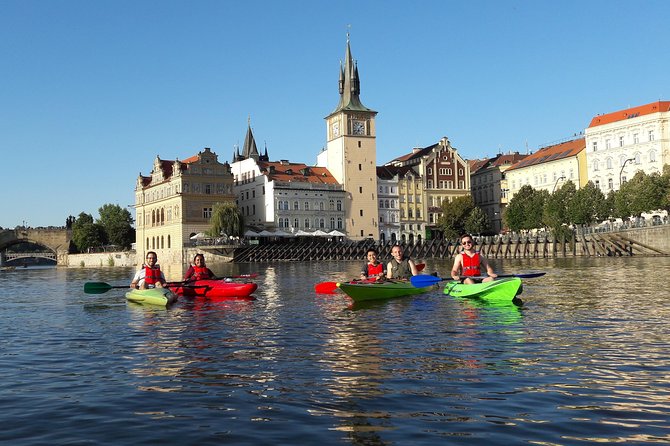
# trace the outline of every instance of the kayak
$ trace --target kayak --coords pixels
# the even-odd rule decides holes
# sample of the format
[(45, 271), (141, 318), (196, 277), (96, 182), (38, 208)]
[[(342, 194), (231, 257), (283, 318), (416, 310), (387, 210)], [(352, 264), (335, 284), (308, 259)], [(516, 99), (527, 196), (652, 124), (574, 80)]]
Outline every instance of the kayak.
[(173, 292), (181, 296), (190, 297), (204, 297), (212, 299), (231, 298), (244, 298), (248, 299), (253, 292), (257, 290), (257, 284), (252, 282), (238, 282), (207, 279), (190, 282), (186, 286), (178, 285), (169, 287)]
[(418, 288), (414, 287), (410, 282), (404, 282), (384, 281), (382, 282), (363, 282), (337, 283), (337, 287), (339, 288), (356, 302), (403, 297), (422, 294), (434, 288), (432, 286)]
[(451, 281), (447, 283), (444, 289), (444, 294), (456, 297), (478, 298), (493, 303), (510, 303), (516, 296), (522, 292), (522, 284), (520, 278), (512, 277), (497, 279), (492, 281), (472, 284), (463, 284), (457, 281)]
[(128, 301), (143, 304), (162, 306), (167, 306), (176, 302), (179, 297), (167, 288), (151, 288), (149, 289), (133, 289), (126, 293), (126, 297)]

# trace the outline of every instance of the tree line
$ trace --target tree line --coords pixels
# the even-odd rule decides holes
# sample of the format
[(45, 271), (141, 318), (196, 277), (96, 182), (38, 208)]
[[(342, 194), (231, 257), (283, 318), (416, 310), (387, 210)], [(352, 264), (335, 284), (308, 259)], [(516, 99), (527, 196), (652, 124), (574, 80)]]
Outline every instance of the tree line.
[[(515, 231), (549, 228), (557, 237), (570, 235), (572, 226), (589, 225), (609, 219), (619, 218), (625, 221), (631, 217), (640, 217), (642, 213), (660, 210), (670, 211), (670, 165), (665, 165), (662, 173), (649, 174), (639, 171), (617, 191), (612, 190), (606, 195), (590, 180), (583, 188), (577, 189), (575, 184), (569, 180), (553, 193), (543, 190), (537, 190), (525, 184), (509, 202), (503, 213), (503, 222), (508, 230)], [(473, 203), (472, 196), (466, 196), (442, 204), (442, 215), (438, 224), (444, 232), (445, 238), (457, 238), (461, 233), (484, 234), (491, 234), (491, 227), (487, 215)]]
[(78, 252), (87, 252), (91, 248), (97, 248), (109, 245), (113, 245), (123, 249), (131, 249), (131, 244), (135, 242), (135, 230), (133, 227), (134, 220), (129, 211), (116, 204), (106, 204), (98, 209), (99, 218), (95, 220), (92, 215), (82, 212), (76, 218), (72, 216), (68, 217), (67, 221), (72, 230), (72, 240)]

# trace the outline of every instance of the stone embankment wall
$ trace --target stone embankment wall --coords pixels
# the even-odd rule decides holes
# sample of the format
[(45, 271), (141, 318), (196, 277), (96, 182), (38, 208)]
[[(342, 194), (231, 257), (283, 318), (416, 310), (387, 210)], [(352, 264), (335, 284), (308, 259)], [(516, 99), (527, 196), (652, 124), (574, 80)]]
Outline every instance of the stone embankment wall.
[(123, 252), (111, 252), (80, 254), (68, 254), (65, 260), (66, 262), (64, 266), (73, 267), (110, 267), (114, 266), (121, 267), (134, 267), (136, 264), (136, 255), (134, 251), (125, 251)]

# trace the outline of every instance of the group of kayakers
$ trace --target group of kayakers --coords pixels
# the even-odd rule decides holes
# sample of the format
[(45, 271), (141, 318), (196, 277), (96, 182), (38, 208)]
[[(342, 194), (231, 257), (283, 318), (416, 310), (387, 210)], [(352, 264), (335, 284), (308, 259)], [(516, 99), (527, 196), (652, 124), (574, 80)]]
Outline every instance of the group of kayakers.
[[(369, 248), (366, 254), (367, 261), (361, 271), (361, 280), (383, 280), (387, 279), (396, 280), (408, 280), (419, 273), (415, 262), (404, 254), (402, 246), (395, 244), (391, 250), (392, 258), (386, 265), (378, 260), (378, 251), (374, 248)], [(470, 234), (464, 234), (459, 238), (462, 250), (455, 258), (451, 272), (452, 278), (466, 284), (491, 281), (497, 276), (485, 257), (475, 250), (474, 239)], [(162, 287), (167, 284), (165, 277), (157, 262), (157, 254), (153, 250), (146, 253), (146, 262), (133, 278), (130, 287), (142, 289), (154, 287)], [(197, 280), (216, 278), (213, 272), (206, 266), (204, 254), (196, 254), (193, 260), (193, 265), (189, 267), (184, 277), (185, 282)], [(482, 270), (486, 270), (488, 277), (480, 278)]]
[[(145, 258), (145, 263), (139, 271), (135, 275), (129, 287), (143, 289), (155, 287), (164, 287), (167, 283), (164, 275), (157, 263), (157, 254), (153, 251), (148, 251)], [(193, 265), (190, 266), (184, 277), (184, 282), (208, 279), (215, 279), (215, 274), (205, 265), (205, 259), (203, 254), (196, 254), (193, 260)]]
[[(361, 271), (361, 280), (369, 280), (374, 279), (378, 281), (386, 279), (407, 280), (419, 273), (416, 265), (413, 260), (404, 255), (402, 246), (395, 244), (391, 250), (392, 259), (386, 265), (378, 260), (378, 251), (374, 248), (369, 248), (366, 254), (367, 261)], [(463, 250), (456, 257), (451, 272), (452, 278), (467, 284), (490, 281), (497, 277), (485, 257), (475, 250), (474, 239), (470, 234), (464, 234), (458, 239)], [(482, 270), (486, 270), (488, 277), (481, 279)]]

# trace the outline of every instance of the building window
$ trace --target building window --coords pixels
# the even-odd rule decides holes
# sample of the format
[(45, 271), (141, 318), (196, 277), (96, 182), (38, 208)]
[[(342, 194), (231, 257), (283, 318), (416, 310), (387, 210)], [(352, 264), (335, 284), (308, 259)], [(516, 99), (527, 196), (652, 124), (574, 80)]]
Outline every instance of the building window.
[(305, 218), (304, 221), (304, 225), (305, 229), (309, 229), (310, 227), (310, 222), (308, 218)]
[(633, 136), (633, 140), (634, 144), (638, 144), (639, 142), (639, 135), (638, 133), (634, 133)]
[(613, 180), (614, 179), (610, 178), (608, 180), (608, 188), (609, 190), (613, 190), (614, 186), (613, 185)]
[(299, 228), (299, 220), (298, 218), (294, 218), (294, 228)]
[(606, 160), (606, 165), (607, 169), (611, 169), (613, 168), (612, 163), (612, 158), (609, 158), (609, 156)]
[(299, 205), (298, 201), (294, 201), (294, 210), (299, 210)]
[(304, 210), (309, 210), (309, 202), (305, 201), (304, 204)]
[(427, 169), (427, 175), (432, 175), (432, 168), (430, 167), (428, 168)]
[(335, 201), (331, 199), (330, 201), (329, 199), (329, 208), (331, 211), (335, 209), (334, 202)]
[(337, 204), (336, 209), (338, 211), (342, 211), (342, 202), (341, 200), (337, 200)]
[(651, 150), (649, 153), (649, 162), (655, 162), (656, 160), (656, 155), (654, 150)]
[(211, 218), (212, 214), (212, 208), (203, 208), (203, 218), (207, 219)]
[(654, 130), (649, 130), (648, 133), (648, 140), (651, 141), (649, 142), (654, 141)]
[(343, 229), (343, 222), (341, 217), (338, 217), (337, 222), (337, 229)]
[(605, 143), (606, 147), (606, 149), (610, 149), (611, 147), (611, 143), (610, 139), (606, 139)]
[(592, 144), (592, 151), (595, 152), (598, 150), (598, 145), (597, 141), (593, 141)]
[(205, 184), (204, 190), (205, 192), (205, 194), (211, 194), (211, 185), (209, 184)]
[(361, 210), (363, 209), (359, 210), (360, 216), (363, 217), (363, 210)]
[(621, 136), (619, 138), (619, 147), (623, 147), (624, 145), (624, 138), (625, 137)]
[(336, 218), (332, 217), (330, 219), (330, 230), (335, 229), (335, 219)]

